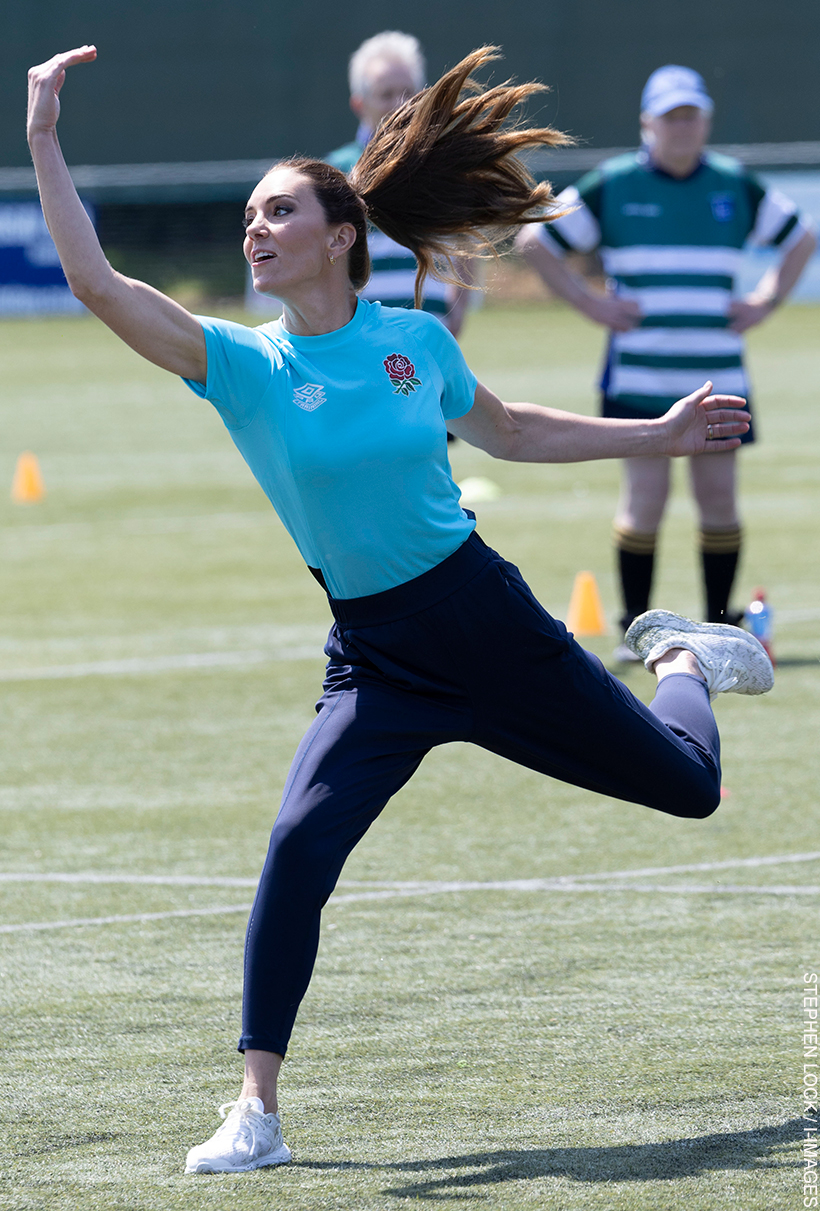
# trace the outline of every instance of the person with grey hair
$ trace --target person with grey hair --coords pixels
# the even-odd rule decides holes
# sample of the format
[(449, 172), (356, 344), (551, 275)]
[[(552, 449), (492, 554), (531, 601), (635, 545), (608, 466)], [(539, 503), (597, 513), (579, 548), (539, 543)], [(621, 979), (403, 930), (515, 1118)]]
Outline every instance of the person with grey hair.
[[(355, 139), (327, 155), (326, 160), (347, 174), (352, 170), (382, 120), (426, 85), (426, 65), (421, 45), (415, 36), (398, 31), (383, 31), (364, 41), (350, 58), (349, 66), (350, 106), (359, 123)], [(371, 278), (360, 295), (369, 301), (380, 301), (387, 306), (413, 307), (416, 261), (411, 251), (374, 227), (367, 236), (372, 268)], [(470, 289), (450, 285), (429, 277), (425, 284), (423, 309), (438, 316), (453, 335), (458, 336), (469, 301)], [(464, 276), (469, 279), (469, 267), (465, 265)]]
[(396, 31), (385, 31), (366, 40), (352, 55), (349, 63), (348, 76), (353, 112), (371, 133), (382, 119), (410, 96), (420, 91), (426, 84), (426, 63), (420, 43), (415, 36)]
[[(766, 319), (792, 290), (816, 245), (815, 237), (791, 201), (763, 184), (736, 161), (705, 151), (714, 106), (701, 76), (690, 68), (669, 64), (651, 74), (643, 92), (641, 108), (642, 150), (608, 160), (560, 195), (566, 213), (547, 226), (522, 229), (517, 247), (553, 291), (590, 319), (609, 329), (609, 344), (601, 386), (603, 416), (648, 419), (662, 416), (679, 396), (709, 380), (715, 390), (749, 397), (741, 333)], [(664, 457), (631, 457), (624, 460), (624, 479), (614, 529), (623, 600), (622, 629), (649, 607), (657, 535), (669, 491), (670, 461)], [(736, 457), (733, 449), (712, 458), (690, 458), (691, 485), (699, 513), (701, 555), (707, 622), (740, 622), (741, 614), (729, 611), (729, 601), (742, 543), (736, 499)], [(781, 257), (746, 298), (735, 297), (735, 280), (745, 243), (776, 248)], [(592, 289), (563, 260), (566, 251), (588, 253), (599, 249), (609, 282), (606, 295)], [(615, 656), (628, 661), (633, 654), (621, 644)], [(755, 439), (752, 429), (740, 439), (745, 444)]]

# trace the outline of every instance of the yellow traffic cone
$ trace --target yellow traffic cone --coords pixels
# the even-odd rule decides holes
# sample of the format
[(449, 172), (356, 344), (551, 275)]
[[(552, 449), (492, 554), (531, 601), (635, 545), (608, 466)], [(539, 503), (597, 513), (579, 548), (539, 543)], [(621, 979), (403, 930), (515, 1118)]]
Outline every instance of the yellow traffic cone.
[(11, 488), (11, 498), (14, 503), (24, 504), (37, 502), (43, 499), (46, 492), (38, 460), (34, 454), (29, 452), (23, 452), (19, 456), (17, 461)]
[(603, 635), (607, 633), (606, 621), (596, 581), (591, 572), (580, 572), (575, 576), (566, 622), (567, 628), (577, 636)]

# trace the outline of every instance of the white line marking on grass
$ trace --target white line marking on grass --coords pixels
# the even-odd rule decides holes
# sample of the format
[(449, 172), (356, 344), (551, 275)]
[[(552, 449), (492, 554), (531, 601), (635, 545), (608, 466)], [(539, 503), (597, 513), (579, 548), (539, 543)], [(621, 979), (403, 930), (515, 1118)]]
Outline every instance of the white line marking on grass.
[[(362, 888), (365, 894), (372, 897), (404, 893), (421, 895), (443, 891), (467, 891), (505, 889), (520, 891), (539, 891), (560, 890), (566, 886), (571, 889), (579, 884), (605, 882), (617, 879), (643, 878), (652, 874), (687, 874), (691, 872), (722, 871), (736, 867), (779, 866), (786, 862), (820, 862), (819, 852), (810, 854), (778, 854), (759, 857), (736, 857), (719, 862), (687, 862), (680, 866), (646, 866), (630, 871), (599, 871), (589, 874), (560, 874), (544, 879), (507, 879), (488, 882), (444, 882), (433, 880), (410, 880), (399, 882), (389, 879), (374, 879), (363, 882), (359, 879), (339, 879), (338, 888)], [(183, 886), (187, 888), (256, 888), (259, 879), (221, 874), (105, 874), (94, 871), (77, 872), (63, 871), (1, 871), (0, 883), (85, 883), (160, 886)]]
[[(757, 894), (783, 896), (820, 894), (820, 887), (796, 886), (692, 885), (662, 885), (623, 883), (573, 884), (569, 882), (527, 881), (501, 881), (493, 883), (464, 883), (432, 885), (416, 888), (399, 888), (332, 896), (331, 906), (341, 906), (348, 903), (417, 897), (456, 892), (499, 890), (527, 891), (594, 892), (618, 891), (679, 894)], [(250, 912), (252, 905), (240, 905), (72, 919), (57, 921), (0, 925), (0, 934), (116, 924), (136, 923), (171, 919), (202, 917)]]
[(0, 926), (0, 934), (49, 930), (65, 928), (125, 923), (136, 923), (177, 918), (201, 917), (242, 912), (246, 914), (250, 911), (251, 905), (234, 905), (200, 909), (194, 909), (121, 915), (93, 918), (82, 918), (48, 922), (25, 923)]
[(91, 535), (104, 529), (123, 530), (134, 535), (172, 533), (202, 530), (208, 532), (218, 529), (233, 529), (276, 524), (276, 516), (273, 509), (255, 511), (171, 517), (100, 518), (93, 521), (9, 526), (0, 528), (0, 540), (5, 541), (44, 539), (64, 540), (71, 537)]
[(92, 884), (147, 885), (249, 887), (256, 887), (259, 878), (236, 877), (169, 875), (134, 875), (83, 873), (42, 873), (9, 872), (0, 874), (0, 882)]
[[(339, 880), (337, 887), (369, 889), (368, 894), (374, 891), (391, 893), (401, 891), (415, 892), (490, 889), (508, 887), (520, 890), (542, 890), (588, 882), (728, 869), (742, 867), (748, 868), (814, 861), (820, 861), (820, 851), (787, 855), (772, 855), (661, 867), (650, 867), (621, 871), (555, 876), (549, 878), (495, 882), (421, 881), (399, 881), (377, 880), (371, 881)], [(76, 872), (0, 872), (0, 882), (146, 885), (215, 886), (255, 887), (259, 879), (251, 877), (178, 875), (135, 875), (122, 873)]]
[(626, 882), (611, 882), (585, 883), (562, 879), (558, 880), (517, 880), (490, 882), (429, 884), (415, 888), (399, 888), (332, 896), (330, 906), (360, 901), (476, 891), (567, 892), (591, 892), (620, 891), (683, 894), (713, 894), (740, 893), (784, 895), (820, 895), (820, 886), (786, 886), (711, 884), (649, 884)]
[(666, 893), (697, 894), (755, 894), (780, 896), (803, 895), (820, 895), (820, 885), (758, 885), (712, 884), (695, 885), (685, 884), (653, 885), (649, 884), (613, 883), (589, 885), (576, 885), (575, 890), (587, 890), (592, 891), (600, 889)]
[(297, 645), (271, 650), (198, 653), (134, 658), (8, 670), (0, 670), (0, 682), (11, 682), (58, 679), (105, 675), (143, 675), (178, 670), (207, 669), (222, 667), (240, 667), (274, 662), (324, 657), (321, 648), (314, 645)]
[[(555, 876), (551, 878), (515, 881), (517, 886), (537, 890), (542, 886), (605, 880), (718, 870), (742, 867), (750, 868), (789, 863), (820, 861), (820, 851), (804, 853), (732, 859), (713, 862), (683, 864), (664, 867), (649, 867), (630, 870)], [(394, 882), (377, 880), (370, 882), (340, 880), (337, 886), (355, 887), (416, 888), (422, 889), (439, 885), (421, 881)], [(490, 887), (496, 885), (488, 883), (480, 885)]]
[(678, 873), (701, 872), (742, 867), (757, 867), (820, 860), (820, 851), (788, 855), (751, 857), (743, 859), (735, 859), (712, 862), (687, 864), (665, 867), (651, 867), (640, 869), (616, 872), (606, 872), (568, 877), (585, 880), (636, 877), (651, 875), (662, 875)]
[[(663, 868), (647, 868), (629, 872), (557, 877), (550, 879), (400, 883), (354, 892), (332, 895), (331, 906), (472, 891), (571, 892), (599, 892), (618, 891), (676, 895), (727, 894), (790, 896), (820, 895), (820, 886), (798, 885), (685, 884), (652, 884), (631, 882), (629, 877), (663, 873), (770, 865), (820, 859), (820, 852), (692, 864)], [(174, 876), (132, 876), (89, 874), (32, 874), (9, 872), (0, 874), (0, 882), (116, 883), (121, 884), (253, 886), (256, 880), (224, 877)], [(89, 926), (212, 916), (250, 911), (250, 905), (236, 905), (45, 922), (0, 925), (0, 934)], [(340, 886), (364, 886), (360, 883), (340, 882)]]

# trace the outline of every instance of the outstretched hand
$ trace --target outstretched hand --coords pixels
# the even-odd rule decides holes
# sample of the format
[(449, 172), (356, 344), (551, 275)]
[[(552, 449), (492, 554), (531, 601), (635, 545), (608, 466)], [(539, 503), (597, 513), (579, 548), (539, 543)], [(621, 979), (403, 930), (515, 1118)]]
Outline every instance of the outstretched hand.
[(740, 445), (740, 436), (749, 430), (751, 417), (744, 409), (746, 402), (742, 397), (730, 395), (711, 395), (712, 383), (707, 381), (702, 388), (679, 401), (663, 417), (662, 424), (666, 427), (669, 445), (667, 452), (670, 456), (698, 455), (704, 453), (717, 453), (733, 449)]
[(60, 112), (59, 94), (64, 82), (66, 68), (75, 64), (94, 61), (97, 54), (96, 48), (92, 46), (85, 46), (56, 55), (46, 62), (30, 69), (28, 75), (29, 88), (27, 129), (29, 138), (38, 133), (53, 131), (56, 126)]

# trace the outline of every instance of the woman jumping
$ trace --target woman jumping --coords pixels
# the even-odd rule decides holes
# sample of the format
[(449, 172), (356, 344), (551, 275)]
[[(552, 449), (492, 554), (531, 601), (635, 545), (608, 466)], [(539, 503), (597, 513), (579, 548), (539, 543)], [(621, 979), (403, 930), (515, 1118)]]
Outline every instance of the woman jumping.
[(30, 72), (29, 139), (45, 215), (73, 294), (140, 355), (177, 375), (214, 406), (327, 596), (335, 619), (325, 648), (329, 663), (316, 718), (298, 748), (283, 795), (247, 930), (243, 1016), (244, 1087), (215, 1136), (187, 1154), (188, 1173), (239, 1172), (290, 1160), (278, 1117), (277, 1076), (314, 965), (323, 908), (352, 849), (433, 746), (468, 740), (531, 769), (586, 789), (682, 817), (705, 818), (717, 808), (720, 792), (719, 739), (709, 700), (716, 692), (763, 693), (772, 686), (772, 667), (757, 640), (732, 626), (701, 624), (658, 610), (635, 619), (626, 640), (659, 680), (654, 701), (646, 708), (539, 605), (518, 570), (481, 542), (472, 515), (462, 510), (447, 458), (447, 429), (498, 458), (542, 463), (645, 456), (687, 456), (735, 449), (750, 420), (739, 397), (710, 394), (710, 382), (654, 421), (589, 418), (526, 403), (505, 404), (474, 378), (453, 338), (436, 319), (418, 310), (384, 308), (356, 296), (368, 279), (367, 221), (415, 252), (421, 278), (455, 250), (467, 255), (524, 223), (543, 222), (555, 210), (549, 185), (535, 183), (515, 154), (524, 147), (563, 141), (553, 130), (504, 128), (511, 110), (540, 86), (507, 84), (482, 91), (469, 74), (495, 56), (480, 49), (385, 120), (365, 151), (351, 179), (321, 161), (299, 158), (277, 163), (255, 188), (246, 206), (244, 251), (257, 289), (284, 301), (283, 317), (258, 328), (193, 315), (161, 293), (110, 268), (73, 186), (55, 135), (65, 69), (97, 57), (89, 46), (56, 56)]

